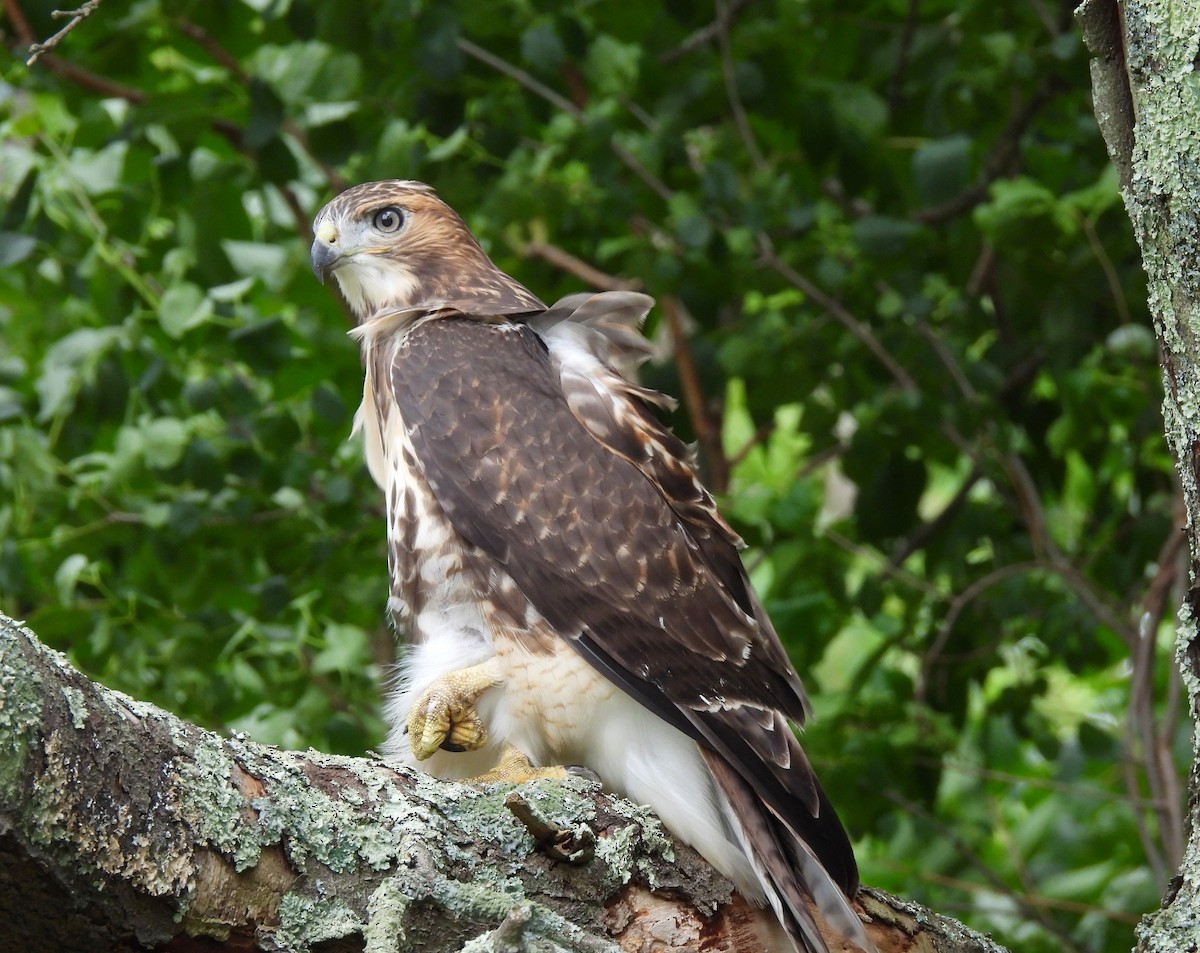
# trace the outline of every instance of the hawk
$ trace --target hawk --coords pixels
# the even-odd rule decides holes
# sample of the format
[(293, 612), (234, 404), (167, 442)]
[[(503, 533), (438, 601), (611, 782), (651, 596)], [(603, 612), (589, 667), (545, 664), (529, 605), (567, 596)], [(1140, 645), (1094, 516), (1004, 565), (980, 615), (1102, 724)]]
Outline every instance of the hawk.
[(630, 291), (571, 295), (550, 307), (493, 264), (462, 220), (427, 184), (384, 180), (352, 187), (324, 206), (313, 223), (312, 267), (322, 282), (332, 279), (355, 321), (365, 367), (364, 395), (354, 425), (364, 433), (366, 462), (386, 501), (391, 611), (412, 642), (388, 707), (388, 754), (446, 778), (536, 775), (537, 766), (584, 764), (610, 788), (655, 810), (669, 830), (691, 845), (752, 901), (769, 904), (798, 951), (822, 953), (827, 949), (805, 898), (810, 898), (831, 930), (867, 951), (874, 950), (849, 902), (859, 884), (852, 846), (792, 730), (810, 711), (805, 691), (751, 585), (737, 551), (743, 545), (697, 477), (686, 448), (652, 411), (671, 402), (628, 377), (647, 346), (638, 329), (653, 300)]

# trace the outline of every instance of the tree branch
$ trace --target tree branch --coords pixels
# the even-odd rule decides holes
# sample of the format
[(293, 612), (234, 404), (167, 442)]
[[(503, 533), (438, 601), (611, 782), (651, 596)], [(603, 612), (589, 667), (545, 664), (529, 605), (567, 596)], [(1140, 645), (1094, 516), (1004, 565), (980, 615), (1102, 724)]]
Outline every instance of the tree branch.
[[(775, 925), (770, 915), (747, 904), (691, 850), (668, 837), (651, 814), (582, 780), (477, 787), (439, 781), (378, 760), (282, 751), (237, 737), (222, 738), (88, 680), (16, 622), (0, 615), (0, 920), (14, 949), (35, 953), (63, 950), (227, 950), (390, 949), (456, 948), (479, 936), (496, 947), (528, 940), (547, 951), (648, 951), (665, 942), (674, 950), (735, 953), (774, 947)], [(955, 923), (874, 890), (862, 897), (880, 953), (920, 948), (941, 953), (1003, 953), (993, 943)]]
[[(1194, 174), (1179, 172), (1200, 166), (1200, 146), (1194, 132), (1200, 125), (1200, 107), (1191, 84), (1197, 50), (1194, 24), (1167, 0), (1084, 0), (1075, 13), (1090, 53), (1095, 113), (1120, 179), (1125, 207), (1140, 247), (1148, 282), (1148, 296), (1164, 372), (1163, 428), (1178, 470), (1187, 514), (1186, 527), (1190, 548), (1189, 587), (1179, 613), (1177, 658), (1194, 717), (1200, 714), (1200, 636), (1197, 631), (1200, 597), (1200, 418), (1196, 410), (1200, 389), (1200, 285), (1196, 278), (1200, 241), (1196, 210), (1200, 205), (1200, 184)], [(1138, 949), (1146, 953), (1167, 953), (1195, 946), (1195, 924), (1200, 917), (1200, 880), (1196, 859), (1200, 854), (1200, 735), (1193, 733), (1194, 756), (1186, 816), (1178, 822), (1165, 804), (1160, 809), (1160, 824), (1187, 836), (1180, 866), (1160, 910), (1142, 923)], [(1151, 763), (1160, 756), (1162, 735), (1147, 723), (1150, 680), (1146, 654), (1152, 649), (1156, 605), (1171, 588), (1165, 564), (1172, 559), (1169, 541), (1160, 558), (1160, 574), (1146, 595), (1144, 623), (1131, 646), (1138, 683), (1130, 741), (1140, 736), (1152, 795), (1158, 800), (1177, 798), (1169, 765), (1161, 772)], [(1170, 716), (1180, 689), (1169, 682), (1166, 707)]]
[(86, 0), (78, 9), (68, 11), (56, 10), (51, 11), (51, 17), (57, 19), (70, 18), (68, 23), (60, 30), (45, 41), (32, 43), (29, 48), (30, 55), (26, 61), (26, 66), (31, 66), (45, 53), (53, 49), (77, 26), (97, 9), (100, 4), (101, 0)]

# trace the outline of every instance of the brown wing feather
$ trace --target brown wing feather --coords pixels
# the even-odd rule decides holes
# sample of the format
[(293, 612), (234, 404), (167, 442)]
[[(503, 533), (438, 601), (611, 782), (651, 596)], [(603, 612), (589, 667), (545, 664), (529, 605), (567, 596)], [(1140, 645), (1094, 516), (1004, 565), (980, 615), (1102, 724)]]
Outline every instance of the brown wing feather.
[(672, 497), (651, 475), (584, 427), (569, 408), (545, 345), (528, 326), (487, 324), (465, 318), (444, 318), (414, 327), (396, 353), (388, 381), (429, 484), (459, 534), (500, 561), (540, 613), (600, 671), (655, 713), (724, 757), (778, 815), (786, 816), (847, 893), (856, 889), (857, 877), (851, 847), (783, 716), (800, 721), (806, 710), (800, 684), (772, 630), (764, 626), (728, 533), (702, 507), (672, 505)]

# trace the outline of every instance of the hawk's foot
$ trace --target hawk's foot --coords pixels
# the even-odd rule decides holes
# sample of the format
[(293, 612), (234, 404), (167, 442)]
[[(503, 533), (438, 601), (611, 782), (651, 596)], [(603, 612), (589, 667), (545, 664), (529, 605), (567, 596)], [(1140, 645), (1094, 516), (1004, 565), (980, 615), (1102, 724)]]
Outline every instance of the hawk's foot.
[(569, 768), (561, 766), (535, 767), (527, 756), (511, 745), (504, 745), (500, 759), (496, 766), (482, 775), (472, 778), (466, 779), (466, 783), (479, 784), (504, 783), (523, 783), (527, 781), (542, 779), (564, 779), (573, 775)]
[(418, 696), (410, 712), (407, 727), (411, 748), (417, 760), (425, 760), (440, 749), (457, 752), (479, 749), (487, 743), (487, 732), (474, 707), (485, 691), (501, 683), (493, 658), (483, 663), (450, 672), (438, 678)]

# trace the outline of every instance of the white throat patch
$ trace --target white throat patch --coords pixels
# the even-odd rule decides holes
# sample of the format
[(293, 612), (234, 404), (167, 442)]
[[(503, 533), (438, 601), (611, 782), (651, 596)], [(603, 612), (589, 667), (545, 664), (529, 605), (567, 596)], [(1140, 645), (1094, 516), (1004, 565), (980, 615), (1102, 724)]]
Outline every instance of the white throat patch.
[(382, 260), (372, 255), (363, 255), (337, 270), (334, 276), (354, 315), (361, 321), (368, 319), (381, 310), (401, 309), (409, 305), (419, 283), (413, 272), (392, 260)]

